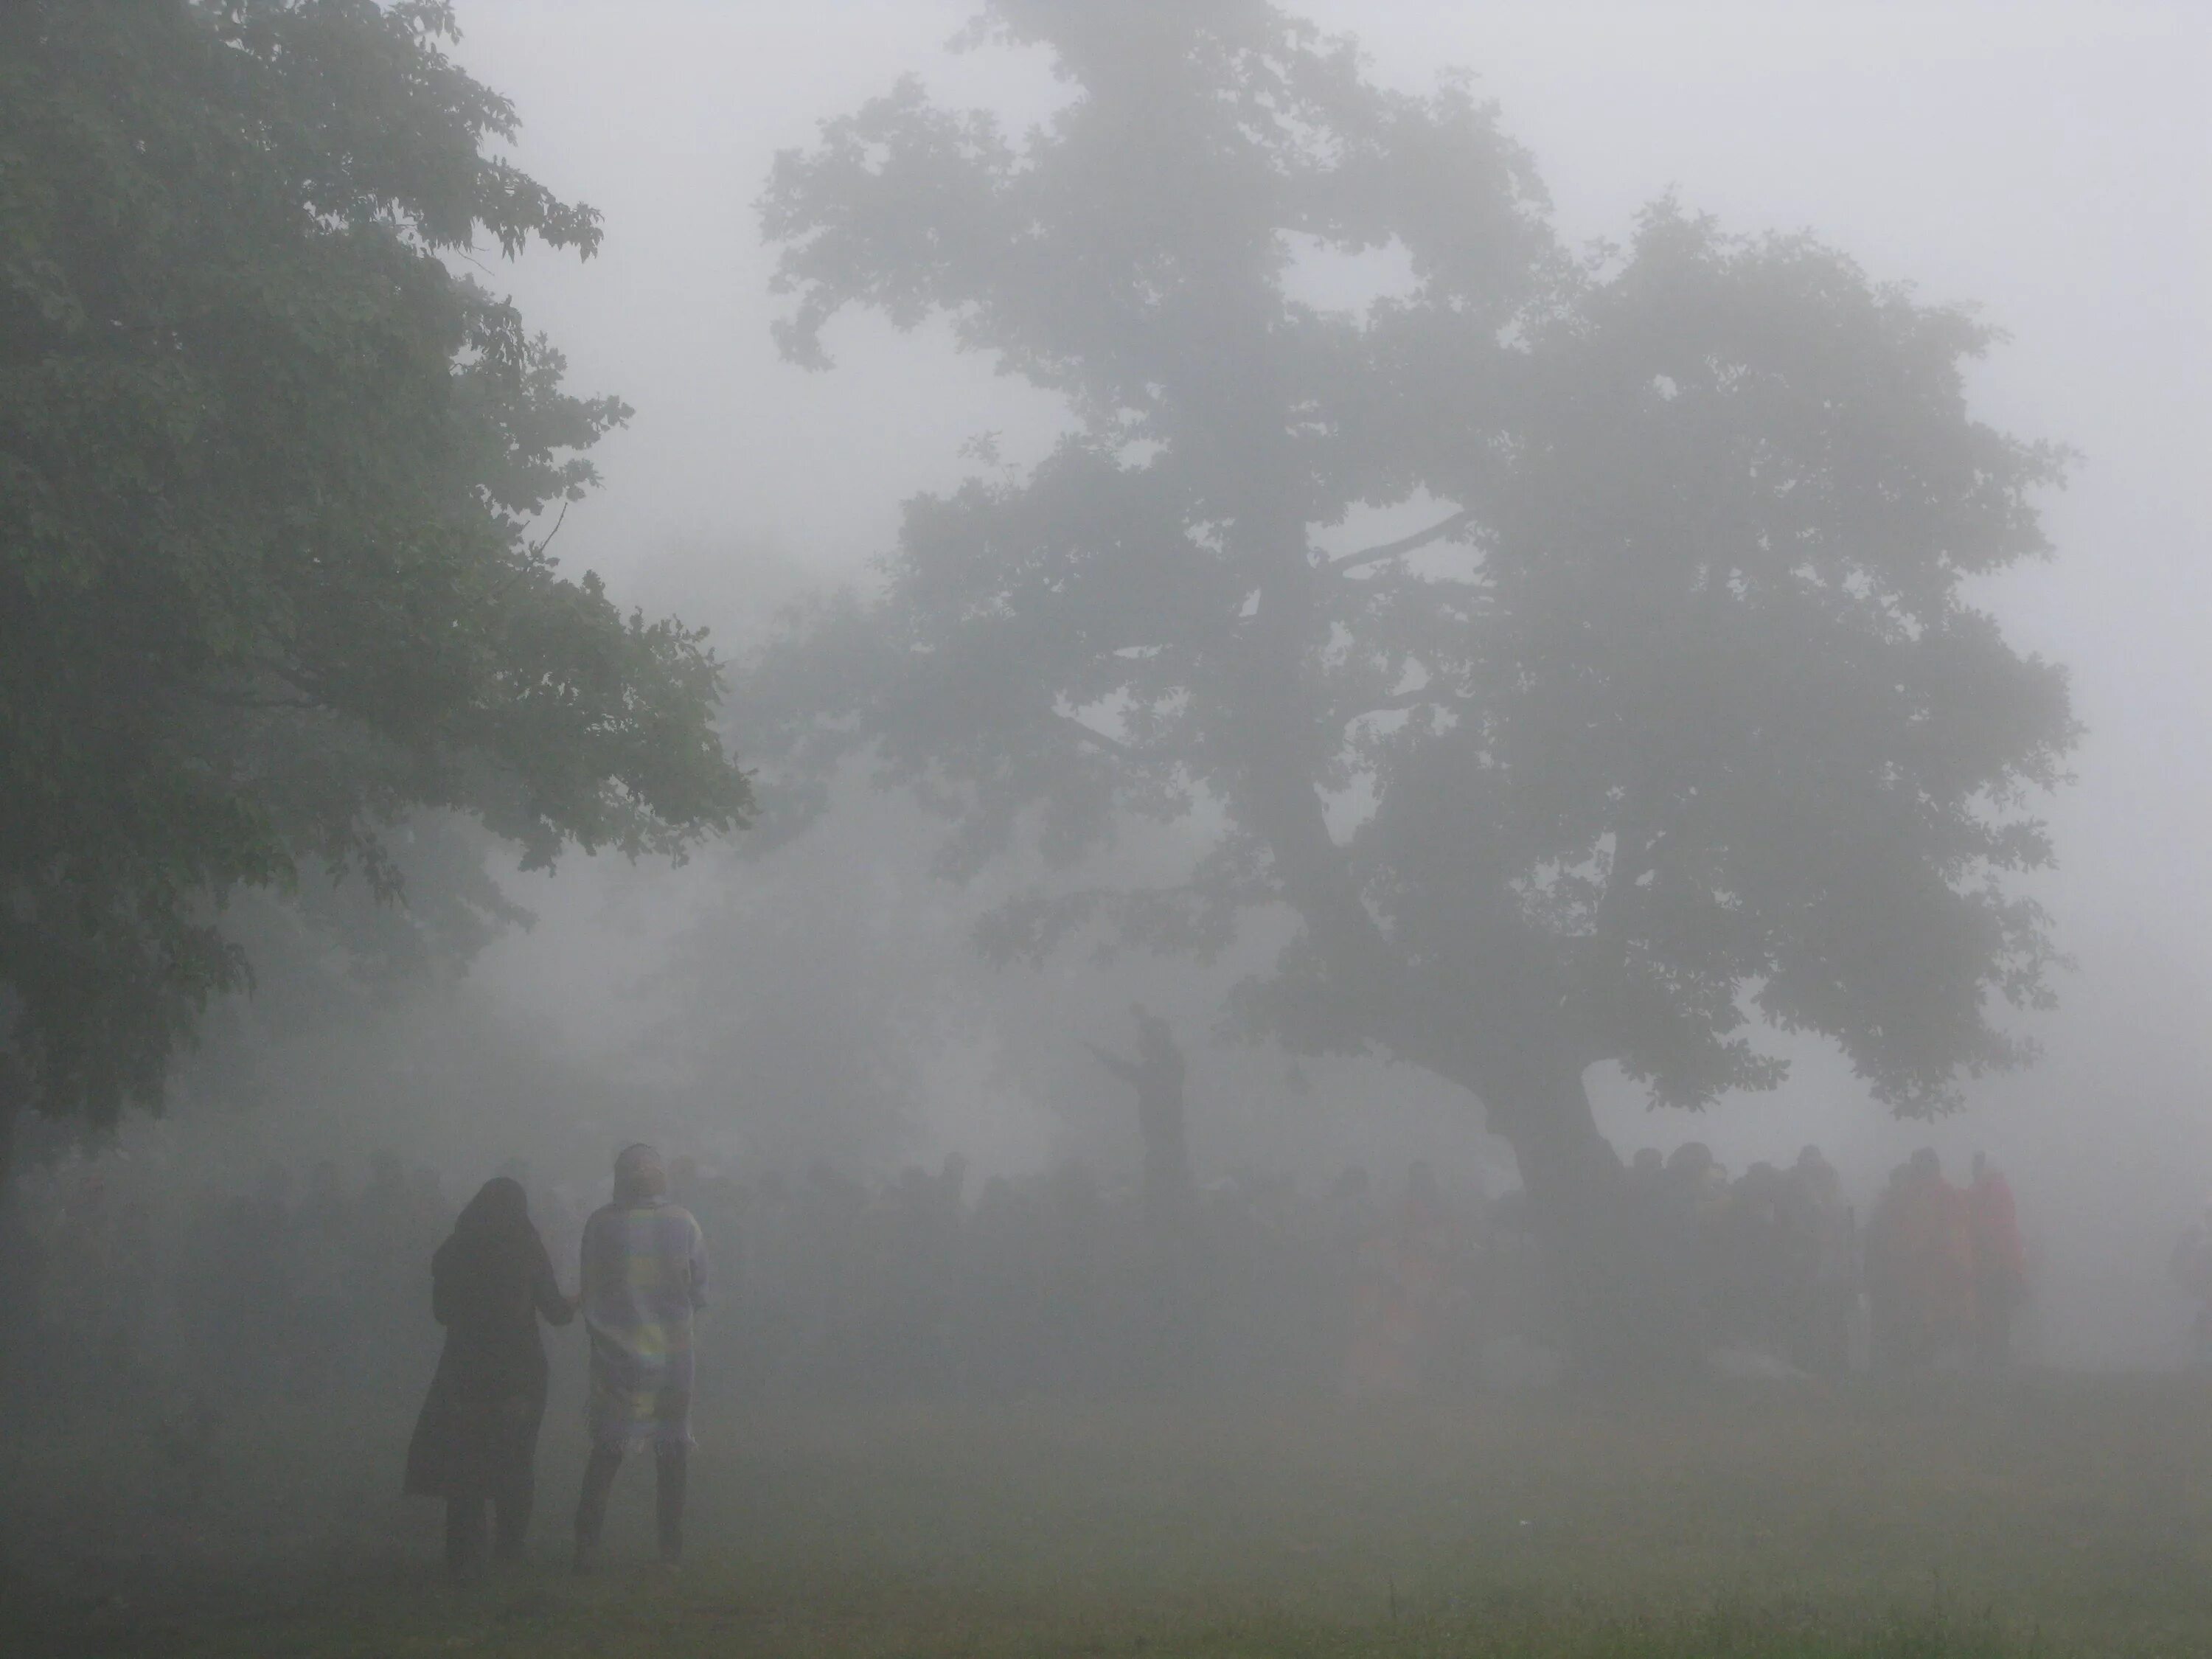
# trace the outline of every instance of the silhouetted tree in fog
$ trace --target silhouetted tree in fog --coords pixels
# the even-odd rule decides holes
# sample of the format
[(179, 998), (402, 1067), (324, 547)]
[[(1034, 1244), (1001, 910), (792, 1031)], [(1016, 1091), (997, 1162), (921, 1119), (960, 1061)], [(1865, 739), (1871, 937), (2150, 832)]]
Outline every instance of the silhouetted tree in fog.
[(620, 613), (593, 575), (568, 580), (525, 529), (550, 502), (577, 500), (595, 477), (580, 452), (628, 414), (618, 400), (568, 395), (561, 355), (495, 297), (442, 262), (485, 232), (511, 255), (532, 237), (589, 256), (600, 235), (593, 210), (564, 203), (484, 147), (514, 135), (514, 111), (444, 56), (453, 10), (434, 0), (154, 0), (130, 5), (33, 3), (0, 8), (0, 1057), (17, 1081), (3, 1101), (99, 1119), (159, 1095), (169, 1055), (211, 994), (246, 984), (249, 968), (218, 914), (234, 889), (289, 886), (318, 865), (396, 890), (384, 832), (422, 805), (472, 814), (544, 866), (567, 844), (672, 852), (746, 815), (748, 791), (713, 731), (719, 669), (695, 630)]
[[(1747, 1032), (1753, 1018), (1837, 1039), (1883, 1103), (1911, 1115), (1954, 1105), (1961, 1074), (2022, 1057), (1990, 1006), (2040, 1005), (2052, 956), (2042, 913), (2006, 881), (2051, 855), (2026, 793), (2054, 784), (2074, 731), (2063, 669), (2014, 651), (1961, 584), (2046, 550), (2030, 495), (2059, 476), (2063, 454), (1989, 429), (1966, 410), (1960, 369), (1993, 336), (1964, 311), (1921, 304), (1805, 236), (1736, 240), (1666, 202), (1645, 212), (1631, 247), (1572, 259), (1554, 243), (1531, 161), (1460, 82), (1419, 98), (1371, 85), (1355, 52), (1267, 4), (998, 0), (976, 38), (1048, 51), (1072, 99), (1028, 135), (935, 105), (909, 81), (778, 159), (760, 207), (794, 307), (779, 337), (794, 362), (826, 367), (823, 330), (846, 307), (877, 308), (902, 327), (948, 317), (960, 346), (1064, 396), (1080, 427), (1027, 474), (912, 501), (881, 601), (827, 613), (779, 671), (831, 702), (791, 711), (786, 738), (801, 769), (863, 747), (953, 820), (946, 868), (973, 869), (1029, 823), (1071, 860), (1110, 836), (1118, 812), (1224, 811), (1220, 840), (1173, 890), (1040, 894), (985, 930), (1000, 952), (1041, 951), (1076, 920), (1109, 915), (1148, 944), (1216, 943), (1254, 906), (1291, 905), (1304, 928), (1236, 1012), (1297, 1048), (1384, 1052), (1465, 1085), (1514, 1147), (1569, 1287), (1586, 1297), (1607, 1281), (1618, 1159), (1595, 1127), (1584, 1072), (1615, 1060), (1670, 1105), (1782, 1080)], [(1356, 315), (1302, 304), (1285, 285), (1299, 247), (1401, 252), (1412, 288)], [(1325, 538), (1359, 507), (1432, 506), (1414, 532), (1355, 550)]]

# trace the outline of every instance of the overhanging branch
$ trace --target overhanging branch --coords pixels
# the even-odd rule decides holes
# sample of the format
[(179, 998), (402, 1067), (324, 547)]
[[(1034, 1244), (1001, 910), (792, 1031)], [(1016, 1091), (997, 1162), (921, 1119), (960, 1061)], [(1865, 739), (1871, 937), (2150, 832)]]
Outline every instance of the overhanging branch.
[(1086, 740), (1118, 757), (1133, 760), (1140, 758), (1138, 751), (1129, 745), (1095, 729), (1072, 715), (1054, 710), (1052, 718), (1068, 730), (1070, 735)]
[(1374, 715), (1407, 711), (1430, 706), (1444, 706), (1452, 701), (1451, 695), (1442, 688), (1429, 684), (1370, 702), (1340, 715), (1339, 724), (1346, 725)]
[(1449, 538), (1470, 521), (1473, 512), (1464, 509), (1422, 531), (1398, 539), (1325, 561), (1320, 568), (1331, 573), (1340, 573), (1368, 564), (1383, 562), (1419, 550), (1437, 541)]

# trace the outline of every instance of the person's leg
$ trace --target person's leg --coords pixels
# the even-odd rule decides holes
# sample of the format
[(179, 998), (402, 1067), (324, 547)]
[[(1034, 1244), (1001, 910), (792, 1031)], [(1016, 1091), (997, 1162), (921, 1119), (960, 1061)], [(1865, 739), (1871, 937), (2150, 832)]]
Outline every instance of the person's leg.
[(1984, 1361), (1991, 1370), (2002, 1370), (2008, 1367), (2012, 1355), (2014, 1316), (2018, 1300), (2018, 1291), (2008, 1274), (1993, 1273), (1982, 1294), (1984, 1312)]
[(466, 1496), (448, 1496), (446, 1501), (445, 1559), (448, 1572), (456, 1578), (465, 1578), (474, 1572), (483, 1556), (486, 1500), (478, 1493)]
[(683, 1523), (688, 1472), (690, 1391), (686, 1389), (665, 1389), (657, 1402), (656, 1474), (656, 1511), (661, 1560), (672, 1565), (680, 1560), (683, 1545)]
[(660, 1445), (656, 1449), (656, 1507), (660, 1559), (672, 1565), (681, 1559), (683, 1547), (683, 1524), (688, 1481), (688, 1447), (680, 1441)]
[(504, 1563), (517, 1560), (522, 1556), (534, 1504), (534, 1469), (527, 1461), (506, 1470), (494, 1501), (495, 1522), (495, 1559)]
[(501, 1460), (495, 1487), (495, 1558), (506, 1563), (520, 1559), (534, 1504), (534, 1448), (543, 1410), (543, 1398), (523, 1397), (512, 1403), (501, 1440)]
[(586, 1571), (594, 1565), (604, 1526), (606, 1506), (612, 1480), (623, 1456), (620, 1448), (594, 1446), (587, 1462), (575, 1519), (575, 1571)]

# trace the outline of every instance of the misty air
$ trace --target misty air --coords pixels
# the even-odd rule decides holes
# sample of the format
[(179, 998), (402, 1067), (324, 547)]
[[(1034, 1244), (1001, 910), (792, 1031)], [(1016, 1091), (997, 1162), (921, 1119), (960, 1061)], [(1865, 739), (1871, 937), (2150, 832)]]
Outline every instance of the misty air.
[(2212, 1653), (2212, 549), (2195, 495), (2212, 432), (2212, 14), (2184, 1), (836, 0), (15, 0), (0, 13), (0, 1639), (9, 1655), (1467, 1656), (1468, 1659), (2134, 1659)]

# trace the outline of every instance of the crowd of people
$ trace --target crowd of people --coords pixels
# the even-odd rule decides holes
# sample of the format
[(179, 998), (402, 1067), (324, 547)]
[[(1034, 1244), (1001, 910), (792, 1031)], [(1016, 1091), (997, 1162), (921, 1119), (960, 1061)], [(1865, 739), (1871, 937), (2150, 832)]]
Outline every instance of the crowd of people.
[(1651, 1344), (1697, 1356), (1763, 1354), (1816, 1376), (1873, 1369), (1904, 1374), (1946, 1366), (2002, 1368), (2014, 1353), (2014, 1321), (2028, 1292), (2027, 1261), (2009, 1183), (1978, 1153), (1967, 1185), (1953, 1184), (1932, 1150), (1923, 1150), (1897, 1169), (1867, 1216), (1848, 1200), (1838, 1172), (1817, 1147), (1807, 1147), (1788, 1169), (1758, 1162), (1733, 1181), (1702, 1143), (1690, 1142), (1668, 1157), (1645, 1150), (1631, 1163), (1626, 1226), (1650, 1280), (1646, 1307), (1680, 1340)]
[[(711, 1386), (757, 1396), (1007, 1395), (1176, 1386), (1387, 1394), (1540, 1379), (1567, 1340), (1525, 1196), (1449, 1187), (1421, 1164), (1387, 1183), (1357, 1168), (1318, 1188), (1256, 1175), (1199, 1186), (1171, 1222), (1133, 1180), (1104, 1178), (1082, 1164), (974, 1182), (957, 1157), (872, 1183), (821, 1163), (802, 1172), (723, 1170), (678, 1157), (668, 1177), (725, 1264), (718, 1313), (704, 1329)], [(182, 1385), (225, 1399), (276, 1391), (310, 1401), (341, 1387), (400, 1391), (420, 1384), (436, 1353), (425, 1275), (459, 1206), (434, 1171), (384, 1155), (353, 1183), (332, 1164), (182, 1197), (153, 1173), (113, 1158), (72, 1160), (21, 1177), (9, 1213), (5, 1349), (35, 1326), (43, 1382), (80, 1395)], [(2004, 1364), (2029, 1279), (2009, 1187), (1985, 1161), (1960, 1186), (1925, 1152), (1900, 1167), (1863, 1218), (1820, 1152), (1729, 1176), (1700, 1144), (1630, 1161), (1619, 1209), (1621, 1322), (1647, 1352), (1698, 1364), (1719, 1352), (1819, 1375)], [(553, 1261), (572, 1273), (590, 1203), (584, 1182), (539, 1182), (512, 1164)]]
[(313, 1401), (337, 1389), (412, 1386), (437, 1350), (427, 1303), (429, 1257), (452, 1226), (455, 1211), (436, 1172), (385, 1153), (372, 1160), (364, 1181), (350, 1186), (336, 1163), (315, 1164), (302, 1180), (283, 1164), (270, 1164), (241, 1189), (219, 1181), (186, 1188), (159, 1162), (113, 1156), (76, 1157), (20, 1172), (0, 1213), (0, 1355), (40, 1354), (37, 1369), (9, 1364), (6, 1382), (94, 1401), (174, 1388), (230, 1399), (281, 1393)]

